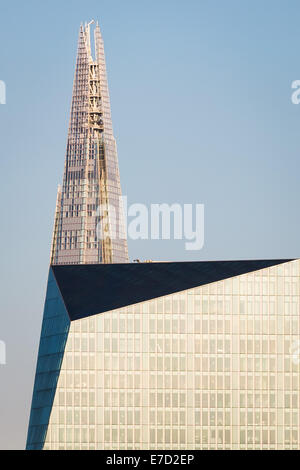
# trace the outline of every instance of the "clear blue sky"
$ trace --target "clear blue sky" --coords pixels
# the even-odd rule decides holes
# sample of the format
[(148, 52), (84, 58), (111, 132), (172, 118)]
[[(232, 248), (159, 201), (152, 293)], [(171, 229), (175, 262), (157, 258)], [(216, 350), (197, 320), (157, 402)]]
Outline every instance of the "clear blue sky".
[(1, 205), (1, 300), (0, 337), (7, 344), (7, 366), (0, 366), (0, 448), (24, 448), (47, 275), (57, 185), (62, 179), (79, 22), (94, 18), (99, 20), (105, 43), (114, 128), (118, 146), (122, 188), (130, 203), (204, 203), (206, 212), (205, 225), (205, 247), (199, 252), (185, 252), (183, 242), (149, 241), (129, 242), (130, 257), (168, 260), (264, 258), (300, 257), (299, 187), (300, 107), (291, 103), (291, 82), (300, 78), (300, 57), (298, 45), (300, 41), (300, 1), (256, 0), (160, 0), (50, 1), (0, 2), (0, 77), (7, 85), (7, 105), (0, 105)]

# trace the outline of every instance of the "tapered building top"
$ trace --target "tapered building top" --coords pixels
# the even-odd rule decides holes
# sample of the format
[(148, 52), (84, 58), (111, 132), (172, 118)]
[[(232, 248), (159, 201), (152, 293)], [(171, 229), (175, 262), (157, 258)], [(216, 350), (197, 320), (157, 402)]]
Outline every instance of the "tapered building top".
[(113, 134), (103, 41), (98, 23), (94, 29), (95, 57), (92, 56), (90, 34), (91, 22), (80, 27), (75, 75), (74, 80), (63, 184), (58, 193), (51, 256), (51, 264), (80, 264), (128, 262), (127, 242), (125, 236), (119, 172), (116, 144)]

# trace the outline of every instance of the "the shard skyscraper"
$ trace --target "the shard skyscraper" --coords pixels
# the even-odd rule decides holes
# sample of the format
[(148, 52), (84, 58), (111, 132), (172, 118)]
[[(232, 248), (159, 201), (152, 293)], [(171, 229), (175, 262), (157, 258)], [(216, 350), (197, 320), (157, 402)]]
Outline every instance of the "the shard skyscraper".
[(51, 256), (51, 264), (65, 264), (123, 263), (128, 261), (127, 243), (125, 235), (118, 163), (116, 144), (113, 133), (103, 42), (98, 22), (94, 30), (95, 58), (93, 58), (91, 49), (90, 28), (91, 22), (80, 29), (68, 136), (63, 184), (58, 193)]

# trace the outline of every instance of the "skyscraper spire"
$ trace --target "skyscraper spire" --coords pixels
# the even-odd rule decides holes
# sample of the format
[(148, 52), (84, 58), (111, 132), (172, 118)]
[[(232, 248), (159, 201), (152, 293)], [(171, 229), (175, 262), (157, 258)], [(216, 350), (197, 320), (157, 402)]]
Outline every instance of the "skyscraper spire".
[(90, 27), (94, 20), (80, 26), (78, 48), (73, 90), (63, 183), (61, 191), (58, 195), (51, 255), (51, 264), (82, 264), (128, 262), (127, 243), (125, 237), (120, 182), (116, 144), (113, 134), (103, 41), (98, 23), (94, 29), (95, 49), (95, 60), (92, 56), (90, 34)]

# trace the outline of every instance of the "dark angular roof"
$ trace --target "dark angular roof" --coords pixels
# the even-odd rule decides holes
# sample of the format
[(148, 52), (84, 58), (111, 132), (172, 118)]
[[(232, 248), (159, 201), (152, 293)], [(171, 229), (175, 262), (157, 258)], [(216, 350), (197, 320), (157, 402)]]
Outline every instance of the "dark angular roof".
[(290, 261), (291, 260), (264, 260), (179, 262), (145, 263), (111, 264), (74, 265), (53, 265), (52, 269), (69, 315), (71, 320), (75, 320), (95, 314), (100, 313), (191, 288), (207, 284)]

